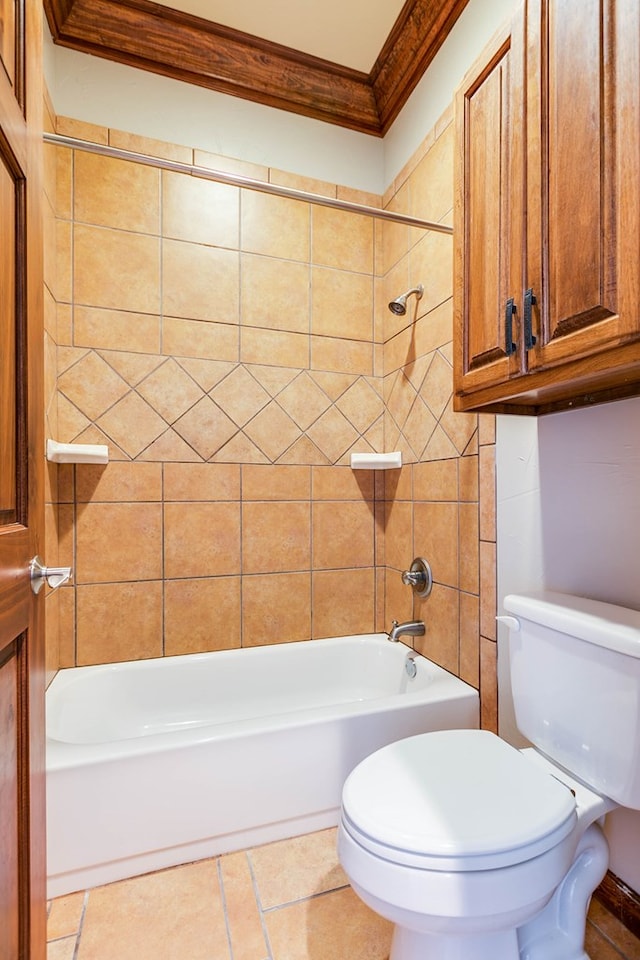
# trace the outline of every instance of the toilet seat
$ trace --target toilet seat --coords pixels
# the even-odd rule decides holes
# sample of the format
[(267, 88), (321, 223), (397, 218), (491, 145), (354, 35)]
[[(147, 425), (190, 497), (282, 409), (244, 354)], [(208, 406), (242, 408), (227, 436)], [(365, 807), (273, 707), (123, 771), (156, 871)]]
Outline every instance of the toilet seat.
[(343, 791), (342, 826), (360, 846), (381, 859), (426, 870), (463, 872), (489, 870), (521, 863), (539, 856), (556, 846), (572, 832), (577, 821), (575, 799), (568, 787), (526, 758), (519, 751), (488, 731), (451, 730), (424, 734), (390, 744), (363, 760), (347, 778)]

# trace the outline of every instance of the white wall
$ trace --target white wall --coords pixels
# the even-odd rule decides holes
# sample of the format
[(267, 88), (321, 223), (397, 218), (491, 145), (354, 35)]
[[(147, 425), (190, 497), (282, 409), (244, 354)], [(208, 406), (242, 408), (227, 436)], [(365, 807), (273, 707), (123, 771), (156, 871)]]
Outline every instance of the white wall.
[(61, 115), (169, 142), (196, 147), (212, 153), (244, 160), (376, 193), (382, 193), (382, 165), (383, 145), (380, 139), (230, 96), (53, 45), (45, 30), (45, 48), (50, 47), (45, 60), (46, 79), (56, 112)]
[[(532, 417), (497, 417), (496, 452), (497, 543), (497, 576), (498, 612), (504, 612), (501, 607), (503, 597), (511, 593), (543, 589), (542, 538), (543, 521), (541, 505), (538, 436), (539, 419)], [(501, 735), (515, 745), (522, 746), (525, 742), (516, 729), (510, 690), (508, 647), (508, 632), (504, 626), (498, 624), (498, 651), (499, 729)]]
[[(582, 595), (640, 610), (640, 418), (640, 398), (547, 416), (539, 419), (499, 417), (497, 438), (498, 520), (498, 602), (508, 593), (544, 588)], [(607, 832), (611, 847), (611, 869), (635, 890), (640, 890), (640, 812), (619, 811), (608, 817)], [(499, 638), (500, 695), (500, 733), (513, 742), (518, 742), (509, 695), (507, 638), (501, 630)]]
[(174, 143), (178, 143), (379, 194), (385, 190), (450, 103), (455, 87), (490, 37), (505, 20), (519, 0), (472, 0), (384, 140), (176, 81), (54, 45), (45, 25), (45, 76), (57, 114)]
[(539, 426), (540, 477), (543, 512), (543, 565), (547, 584), (566, 593), (577, 592), (603, 600), (640, 609), (640, 568), (637, 561), (640, 537), (640, 399), (631, 400), (568, 412), (541, 419)]

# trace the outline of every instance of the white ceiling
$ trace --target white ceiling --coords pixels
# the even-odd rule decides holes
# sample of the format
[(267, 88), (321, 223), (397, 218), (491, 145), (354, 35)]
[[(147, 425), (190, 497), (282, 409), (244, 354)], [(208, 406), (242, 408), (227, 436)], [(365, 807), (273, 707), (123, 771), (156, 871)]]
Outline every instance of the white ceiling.
[(268, 0), (156, 0), (161, 4), (304, 52), (366, 73), (370, 71), (404, 4), (403, 0)]

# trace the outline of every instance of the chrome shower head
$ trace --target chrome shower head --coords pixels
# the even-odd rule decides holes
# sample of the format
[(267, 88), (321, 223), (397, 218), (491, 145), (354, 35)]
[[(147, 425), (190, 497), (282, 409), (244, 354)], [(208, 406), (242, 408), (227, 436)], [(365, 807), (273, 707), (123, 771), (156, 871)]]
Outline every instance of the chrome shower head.
[(403, 316), (406, 314), (408, 298), (412, 295), (416, 295), (416, 299), (420, 300), (424, 292), (424, 288), (422, 284), (419, 284), (389, 303), (388, 306), (389, 310), (394, 314), (398, 316)]

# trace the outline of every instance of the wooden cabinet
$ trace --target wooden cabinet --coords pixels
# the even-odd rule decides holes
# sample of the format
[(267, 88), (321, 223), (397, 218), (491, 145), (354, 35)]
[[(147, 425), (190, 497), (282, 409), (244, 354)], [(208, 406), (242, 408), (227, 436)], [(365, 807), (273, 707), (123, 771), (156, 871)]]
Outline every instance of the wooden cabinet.
[(637, 0), (529, 0), (465, 79), (456, 96), (457, 147), (455, 229), (455, 401), (457, 410), (538, 413), (640, 393), (640, 11)]

